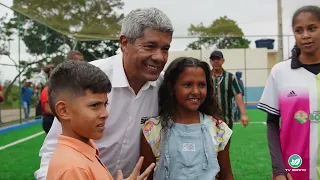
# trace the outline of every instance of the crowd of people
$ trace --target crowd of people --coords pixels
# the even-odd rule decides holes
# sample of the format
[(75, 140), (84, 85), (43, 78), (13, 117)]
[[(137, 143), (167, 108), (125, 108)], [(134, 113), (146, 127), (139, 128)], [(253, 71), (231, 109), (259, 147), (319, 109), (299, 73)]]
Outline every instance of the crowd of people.
[[(119, 40), (122, 52), (106, 59), (97, 60), (87, 63), (80, 52), (71, 52), (68, 56), (68, 60), (56, 66), (47, 66), (45, 71), (50, 82), (41, 92), (40, 104), (43, 117), (43, 127), (47, 134), (39, 153), (41, 158), (40, 168), (34, 173), (37, 180), (90, 179), (144, 180), (148, 179), (163, 180), (179, 179), (204, 180), (209, 179), (230, 180), (234, 179), (231, 166), (229, 151), (234, 119), (239, 119), (244, 128), (248, 126), (249, 121), (243, 99), (244, 89), (240, 73), (233, 74), (222, 68), (226, 58), (220, 50), (213, 51), (210, 56), (211, 69), (208, 63), (191, 57), (180, 57), (172, 61), (164, 72), (163, 70), (167, 61), (174, 30), (170, 20), (163, 12), (155, 8), (145, 8), (131, 11), (123, 20)], [(315, 180), (320, 178), (318, 121), (315, 117), (319, 114), (320, 80), (320, 8), (316, 6), (303, 6), (295, 12), (292, 19), (292, 27), (296, 43), (292, 51), (292, 58), (277, 64), (272, 68), (258, 107), (267, 113), (267, 134), (272, 164), (272, 178), (278, 180)], [(26, 113), (30, 107), (27, 98), (22, 103)], [(233, 101), (238, 105), (235, 116), (232, 111)], [(28, 89), (22, 92), (30, 93)], [(28, 86), (27, 80), (24, 86)]]
[[(53, 116), (51, 122), (46, 119), (50, 119), (46, 116), (52, 114), (50, 109), (47, 105), (48, 100), (47, 91), (47, 86), (46, 86), (41, 82), (37, 84), (34, 84), (31, 79), (24, 79), (22, 82), (20, 100), (21, 100), (21, 104), (24, 114), (24, 120), (26, 121), (30, 120), (30, 111), (32, 106), (33, 100), (35, 100), (36, 108), (35, 117), (42, 117), (46, 120), (43, 127), (46, 132), (48, 132), (52, 123), (53, 119)], [(83, 61), (84, 59), (83, 55), (80, 51), (73, 50), (68, 53), (66, 60), (78, 60)], [(52, 64), (47, 64), (43, 70), (43, 71), (47, 76), (48, 79), (50, 74), (53, 69), (54, 69), (54, 65)], [(0, 103), (3, 103), (5, 99), (4, 99), (2, 91), (2, 87), (0, 83)]]

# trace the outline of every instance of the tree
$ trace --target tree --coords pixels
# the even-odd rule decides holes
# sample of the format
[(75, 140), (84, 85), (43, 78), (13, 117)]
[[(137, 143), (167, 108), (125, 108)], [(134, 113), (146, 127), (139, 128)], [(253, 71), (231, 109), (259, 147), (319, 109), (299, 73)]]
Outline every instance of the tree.
[(5, 15), (4, 17), (0, 17), (0, 55), (3, 55), (8, 54), (8, 45), (6, 44), (7, 40), (7, 35), (6, 37), (4, 25)]
[[(9, 27), (18, 29), (18, 13), (20, 13), (20, 22), (23, 29), (21, 32), (21, 37), (27, 48), (28, 53), (39, 59), (45, 59), (45, 61), (27, 69), (25, 76), (32, 76), (32, 74), (40, 72), (47, 63), (57, 64), (63, 61), (67, 52), (72, 49), (76, 49), (83, 53), (85, 60), (90, 61), (107, 57), (114, 55), (119, 47), (118, 40), (114, 38), (119, 35), (120, 27), (119, 21), (123, 18), (123, 14), (118, 15), (114, 10), (123, 8), (123, 3), (119, 0), (52, 0), (45, 3), (41, 0), (14, 0), (12, 9), (16, 10), (15, 17), (11, 19)], [(75, 43), (75, 38), (80, 42)]]
[(11, 40), (12, 42), (11, 36), (13, 33), (12, 31), (7, 28), (6, 20), (7, 14), (5, 16), (1, 17), (0, 18), (0, 56), (3, 55), (7, 55), (9, 54), (10, 42)]
[(237, 24), (236, 21), (230, 19), (226, 16), (216, 19), (210, 26), (206, 27), (201, 23), (196, 26), (192, 24), (188, 30), (189, 35), (195, 36), (199, 36), (198, 40), (189, 44), (187, 49), (191, 49), (198, 50), (202, 48), (200, 47), (209, 48), (215, 46), (220, 49), (233, 48), (248, 48), (251, 42), (242, 36), (245, 36), (241, 29)]
[(27, 68), (32, 65), (38, 63), (36, 62), (31, 62), (21, 61), (21, 63), (19, 66), (16, 62), (11, 56), (10, 53), (10, 43), (13, 39), (11, 38), (14, 33), (13, 29), (11, 28), (10, 27), (10, 23), (7, 23), (6, 20), (7, 15), (0, 17), (0, 59), (2, 56), (6, 56), (15, 64), (13, 65), (17, 68), (18, 74), (14, 79), (13, 81), (5, 81), (5, 85), (4, 94), (5, 103), (11, 103), (8, 99), (9, 94), (16, 80), (24, 71)]
[(5, 80), (3, 84), (3, 87), (6, 88), (11, 84), (11, 81), (9, 80)]
[[(12, 8), (15, 12), (14, 16), (8, 23), (0, 23), (0, 55), (2, 53), (10, 58), (18, 70), (17, 76), (8, 84), (4, 91), (4, 96), (7, 100), (16, 81), (21, 75), (30, 78), (35, 73), (41, 72), (44, 66), (49, 63), (57, 64), (65, 60), (65, 56), (68, 51), (72, 49), (76, 49), (83, 53), (86, 60), (90, 61), (114, 55), (119, 47), (118, 41), (114, 38), (119, 34), (120, 28), (119, 22), (123, 18), (123, 14), (116, 13), (115, 9), (122, 9), (124, 3), (119, 0), (53, 0), (44, 2), (40, 0), (14, 0)], [(10, 43), (1, 43), (4, 42), (2, 37), (10, 37), (12, 33), (19, 34), (27, 47), (27, 52), (34, 58), (27, 60), (23, 57), (19, 65), (10, 55)], [(80, 40), (77, 44), (74, 39)]]

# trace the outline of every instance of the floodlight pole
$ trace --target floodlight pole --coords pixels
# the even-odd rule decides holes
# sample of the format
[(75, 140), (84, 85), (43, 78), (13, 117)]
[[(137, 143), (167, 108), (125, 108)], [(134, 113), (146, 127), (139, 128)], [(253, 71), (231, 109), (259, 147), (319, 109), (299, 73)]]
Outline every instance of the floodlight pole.
[(47, 45), (47, 41), (48, 37), (47, 32), (47, 26), (45, 26), (45, 53), (46, 61), (48, 56)]
[(282, 20), (282, 0), (277, 0), (278, 22), (278, 56), (279, 54), (278, 58), (278, 62), (284, 61), (283, 60), (283, 29), (282, 25), (283, 27)]
[(20, 55), (20, 45), (21, 33), (20, 28), (21, 30), (21, 24), (20, 20), (21, 22), (20, 16), (21, 16), (19, 12), (18, 15), (18, 59), (19, 65), (18, 70), (19, 76), (18, 80), (19, 88), (19, 98), (20, 96), (19, 101), (19, 109), (20, 125), (22, 122), (22, 114), (21, 109), (22, 103), (21, 99), (22, 94), (21, 79), (21, 67), (20, 60), (21, 62)]

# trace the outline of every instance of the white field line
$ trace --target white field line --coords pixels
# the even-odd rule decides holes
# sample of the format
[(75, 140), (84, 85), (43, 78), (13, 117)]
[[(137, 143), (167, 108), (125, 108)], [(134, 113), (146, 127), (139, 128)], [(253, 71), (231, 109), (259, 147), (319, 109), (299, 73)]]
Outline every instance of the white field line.
[[(252, 124), (262, 124), (266, 125), (266, 122), (250, 122), (249, 120), (249, 125)], [(241, 123), (239, 122), (234, 122), (234, 124), (240, 124), (241, 126)]]
[(45, 133), (44, 131), (37, 133), (27, 137), (13, 142), (3, 146), (0, 146), (0, 150), (6, 149), (7, 148), (18, 144), (34, 138), (41, 135)]

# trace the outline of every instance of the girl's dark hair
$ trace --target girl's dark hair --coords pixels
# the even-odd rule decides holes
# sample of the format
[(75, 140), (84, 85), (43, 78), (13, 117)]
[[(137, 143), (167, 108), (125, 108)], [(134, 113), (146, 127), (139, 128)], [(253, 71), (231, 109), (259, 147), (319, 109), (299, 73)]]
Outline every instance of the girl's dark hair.
[[(313, 15), (320, 21), (320, 7), (316, 6), (308, 5), (310, 6), (304, 6), (296, 10), (292, 18), (292, 29), (294, 26), (296, 17), (300, 15), (302, 13), (311, 13)], [(292, 57), (290, 58), (298, 58), (301, 52), (300, 48), (296, 45), (295, 44), (291, 52), (292, 53)]]
[(203, 69), (205, 73), (206, 77), (207, 85), (207, 95), (204, 102), (200, 106), (197, 110), (205, 114), (210, 115), (218, 119), (221, 119), (221, 112), (218, 105), (216, 97), (214, 93), (213, 83), (211, 71), (209, 66), (206, 62), (190, 57), (181, 57), (174, 60), (168, 67), (166, 71), (164, 76), (164, 80), (160, 87), (159, 94), (159, 105), (160, 111), (159, 113), (161, 117), (161, 124), (164, 129), (170, 126), (170, 119), (175, 119), (176, 108), (176, 104), (174, 87), (179, 75), (183, 72), (185, 68), (190, 67), (199, 67)]

